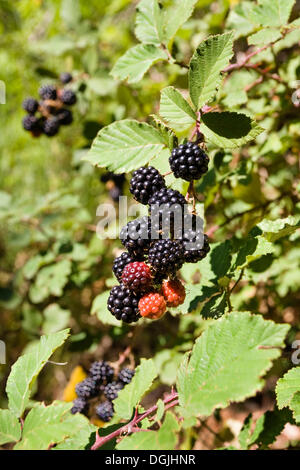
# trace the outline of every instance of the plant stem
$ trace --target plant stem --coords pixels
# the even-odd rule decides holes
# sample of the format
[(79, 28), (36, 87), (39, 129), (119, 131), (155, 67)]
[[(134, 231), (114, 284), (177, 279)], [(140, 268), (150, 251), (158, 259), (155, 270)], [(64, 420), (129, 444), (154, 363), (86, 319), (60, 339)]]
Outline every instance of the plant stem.
[[(106, 443), (115, 438), (120, 437), (125, 434), (126, 435), (136, 432), (140, 431), (141, 429), (137, 427), (137, 424), (150, 415), (157, 411), (158, 407), (156, 404), (143, 413), (139, 414), (138, 412), (138, 408), (135, 409), (135, 413), (133, 419), (128, 423), (121, 427), (115, 431), (103, 437), (99, 436), (98, 431), (96, 434), (96, 440), (90, 450), (96, 450), (103, 446)], [(178, 396), (177, 392), (172, 391), (163, 401), (165, 405), (165, 411), (179, 404)]]

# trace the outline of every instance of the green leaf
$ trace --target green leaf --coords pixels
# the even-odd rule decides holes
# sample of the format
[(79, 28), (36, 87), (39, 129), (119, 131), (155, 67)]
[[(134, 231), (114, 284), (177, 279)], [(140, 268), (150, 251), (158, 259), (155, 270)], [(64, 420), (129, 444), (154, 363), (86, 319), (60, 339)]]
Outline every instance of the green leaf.
[(137, 37), (142, 43), (149, 44), (160, 45), (163, 40), (163, 16), (159, 4), (157, 0), (141, 0), (138, 4), (137, 8), (136, 23), (135, 33)]
[(154, 363), (152, 359), (147, 360), (143, 359), (140, 364), (136, 369), (135, 374), (130, 384), (125, 387), (119, 392), (118, 397), (114, 402), (114, 408), (117, 415), (121, 418), (126, 419), (130, 419), (132, 415), (133, 410), (140, 401), (143, 396), (152, 384), (157, 375), (157, 372)]
[(54, 333), (63, 329), (67, 327), (71, 316), (71, 312), (69, 310), (61, 308), (58, 304), (54, 303), (47, 306), (43, 313), (45, 318), (42, 329), (45, 334)]
[(248, 44), (251, 45), (256, 45), (272, 43), (281, 37), (281, 33), (279, 29), (272, 28), (268, 28), (266, 29), (262, 29), (262, 30), (255, 33), (248, 38)]
[(192, 14), (195, 6), (198, 0), (173, 0), (172, 5), (166, 10), (165, 15), (165, 39), (168, 43), (175, 35), (178, 30), (189, 18)]
[(258, 5), (254, 5), (251, 13), (254, 20), (259, 24), (263, 26), (271, 26), (278, 27), (286, 25), (288, 22), (295, 0), (259, 0)]
[(86, 442), (86, 436), (87, 432), (91, 432), (97, 428), (91, 426), (86, 417), (80, 414), (73, 415), (69, 412), (73, 404), (55, 401), (50, 406), (46, 406), (41, 402), (29, 412), (25, 420), (22, 435), (22, 440), (15, 446), (15, 450), (47, 450), (50, 446), (61, 443), (73, 436), (80, 442), (80, 436), (82, 431), (84, 431), (84, 442)]
[(258, 124), (249, 117), (244, 114), (235, 112), (210, 112), (203, 115), (202, 119), (201, 130), (207, 140), (211, 143), (219, 147), (226, 148), (234, 148), (239, 147), (255, 139), (263, 130)]
[(268, 219), (264, 219), (257, 225), (263, 232), (263, 236), (270, 242), (274, 242), (279, 239), (288, 235), (289, 235), (295, 231), (300, 227), (300, 218), (298, 217), (289, 216), (289, 217), (282, 219), (278, 219), (273, 221)]
[(161, 420), (163, 417), (165, 408), (164, 403), (160, 398), (157, 403), (156, 422), (157, 421), (161, 421)]
[(17, 417), (21, 417), (29, 401), (31, 390), (34, 383), (38, 375), (54, 351), (63, 344), (69, 335), (69, 330), (63, 330), (63, 331), (46, 336), (42, 336), (38, 344), (33, 347), (29, 353), (20, 357), (12, 367), (6, 386), (6, 391), (9, 401), (9, 408)]
[(239, 3), (235, 8), (230, 11), (228, 17), (226, 25), (228, 29), (235, 31), (235, 39), (238, 39), (239, 37), (246, 36), (250, 33), (256, 29), (256, 24), (250, 14), (253, 8), (253, 2), (251, 1), (243, 0), (243, 2)]
[(89, 446), (91, 435), (97, 430), (96, 426), (89, 423), (85, 423), (85, 424), (80, 430), (80, 431), (71, 437), (66, 439), (61, 443), (55, 446), (53, 450), (57, 451), (58, 450), (75, 450), (73, 451), (82, 450), (86, 450)]
[(167, 60), (167, 55), (162, 49), (150, 44), (140, 44), (129, 49), (123, 56), (121, 56), (118, 60), (111, 71), (111, 75), (116, 79), (124, 80), (128, 80), (128, 83), (135, 83), (141, 80), (150, 67), (156, 62), (160, 60)]
[(71, 261), (67, 259), (64, 259), (49, 266), (43, 267), (38, 273), (34, 284), (31, 286), (29, 294), (30, 300), (34, 303), (39, 303), (41, 302), (51, 295), (59, 297), (63, 294), (63, 290), (68, 281), (70, 275), (72, 270), (72, 265)]
[(0, 445), (2, 445), (11, 442), (15, 442), (19, 440), (21, 436), (21, 426), (17, 417), (9, 410), (0, 410)]
[(115, 326), (120, 326), (123, 324), (119, 321), (108, 311), (107, 306), (107, 302), (109, 295), (109, 291), (105, 291), (97, 296), (94, 300), (92, 305), (91, 312), (92, 314), (96, 314), (99, 320), (104, 324)]
[(283, 341), (289, 329), (289, 325), (278, 325), (271, 321), (266, 321), (260, 316), (251, 314), (247, 312), (240, 313), (234, 312), (216, 321), (208, 327), (196, 342), (190, 358), (186, 356), (180, 368), (177, 383), (180, 404), (185, 416), (204, 415), (210, 415), (215, 408), (224, 408), (232, 401), (241, 401), (262, 389), (264, 382), (261, 378), (270, 368), (274, 359), (280, 356), (279, 348), (284, 345)]
[(250, 441), (250, 445), (257, 444), (262, 448), (266, 448), (276, 440), (277, 436), (281, 433), (285, 426), (287, 422), (293, 422), (291, 411), (286, 409), (282, 410), (275, 409), (275, 410), (266, 412), (259, 418), (257, 422)]
[(233, 54), (232, 48), (233, 44), (233, 32), (227, 32), (227, 33), (210, 37), (200, 44), (200, 45), (196, 50), (190, 62), (189, 77), (189, 88), (192, 101), (197, 109), (201, 109), (202, 106), (209, 102), (219, 87), (222, 79), (221, 71), (225, 68)]
[(276, 388), (277, 403), (280, 410), (285, 407), (289, 407), (293, 411), (293, 415), (296, 421), (300, 424), (300, 393), (299, 395), (300, 387), (300, 367), (294, 367), (288, 371), (282, 378), (278, 380)]
[(241, 248), (237, 254), (234, 265), (234, 270), (239, 269), (244, 269), (252, 262), (267, 254), (271, 254), (276, 250), (273, 244), (265, 239), (263, 236), (253, 237), (255, 236), (249, 236), (245, 243)]
[(143, 431), (135, 433), (128, 437), (126, 437), (115, 447), (119, 450), (172, 450), (175, 448), (178, 438), (175, 433), (179, 430), (179, 425), (175, 417), (171, 412), (167, 412), (164, 422), (160, 429), (157, 431)]
[(179, 131), (183, 131), (190, 128), (193, 125), (195, 125), (196, 119), (196, 115), (195, 113), (189, 104), (183, 97), (180, 92), (175, 89), (176, 88), (169, 86), (171, 87), (164, 88), (161, 93), (160, 108), (160, 114), (165, 121), (169, 124), (172, 129)]
[(118, 173), (125, 173), (144, 165), (161, 152), (165, 146), (165, 141), (163, 136), (153, 126), (133, 120), (124, 120), (115, 122), (101, 130), (98, 134), (93, 143), (90, 151), (84, 159), (89, 162), (100, 167), (105, 167)]
[(220, 317), (224, 314), (226, 307), (227, 303), (226, 302), (226, 294), (224, 293), (220, 293), (222, 294), (215, 295), (209, 300), (207, 301), (201, 310), (201, 316), (204, 318), (215, 318), (215, 319)]
[(60, 13), (61, 18), (63, 19), (68, 26), (72, 27), (76, 26), (79, 22), (81, 17), (80, 6), (79, 0), (63, 0), (61, 4)]

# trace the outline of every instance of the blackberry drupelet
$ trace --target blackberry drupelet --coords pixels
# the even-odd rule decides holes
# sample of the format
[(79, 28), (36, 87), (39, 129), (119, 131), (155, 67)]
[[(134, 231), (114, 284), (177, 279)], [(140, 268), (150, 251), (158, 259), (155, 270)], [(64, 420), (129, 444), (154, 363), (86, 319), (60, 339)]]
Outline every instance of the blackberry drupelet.
[(57, 115), (57, 119), (59, 120), (60, 125), (70, 125), (73, 121), (73, 115), (71, 111), (67, 109), (63, 108), (62, 108)]
[(143, 262), (133, 262), (128, 264), (124, 269), (122, 275), (122, 280), (123, 284), (131, 290), (135, 292), (146, 292), (152, 285), (152, 277), (151, 270), (149, 266)]
[(81, 382), (76, 385), (76, 394), (77, 394), (79, 398), (84, 398), (86, 399), (91, 398), (97, 395), (97, 391), (98, 392), (96, 383), (92, 378), (88, 377)]
[(65, 72), (60, 74), (60, 80), (63, 84), (67, 84), (71, 82), (73, 78), (71, 74), (67, 72)]
[(38, 101), (36, 99), (32, 98), (26, 98), (23, 102), (22, 106), (24, 110), (30, 114), (35, 114), (38, 109), (39, 105)]
[(133, 175), (130, 182), (130, 191), (133, 195), (135, 199), (139, 202), (143, 204), (148, 204), (150, 197), (154, 194), (161, 189), (165, 187), (165, 181), (163, 177), (156, 168), (150, 166), (148, 167), (142, 167), (137, 170), (133, 172)]
[(44, 100), (56, 100), (57, 96), (57, 91), (54, 85), (42, 85), (44, 86), (40, 87), (39, 92), (40, 97)]
[(173, 273), (181, 268), (185, 260), (184, 257), (184, 250), (181, 241), (175, 240), (166, 239), (156, 241), (151, 247), (148, 254), (148, 261), (151, 265), (154, 270), (161, 274), (169, 274)]
[(97, 385), (99, 385), (103, 383), (107, 383), (111, 381), (114, 375), (114, 370), (107, 362), (103, 361), (95, 361), (97, 362), (93, 362), (90, 368), (89, 373), (90, 376)]
[(104, 396), (110, 401), (112, 401), (117, 398), (118, 394), (118, 393), (124, 386), (125, 385), (121, 382), (119, 382), (113, 381), (105, 386), (104, 391)]
[(105, 401), (96, 407), (96, 413), (100, 420), (101, 420), (104, 422), (109, 422), (113, 416), (114, 412), (112, 403), (109, 401)]
[(39, 119), (34, 116), (30, 115), (26, 115), (23, 119), (22, 124), (23, 122), (23, 127), (25, 130), (34, 132), (35, 131), (39, 128)]
[(125, 384), (129, 384), (131, 381), (135, 373), (134, 369), (124, 368), (119, 372), (118, 377), (118, 379), (119, 381), (124, 383)]
[(56, 117), (53, 117), (46, 119), (43, 125), (43, 133), (49, 137), (55, 136), (58, 132), (59, 131), (60, 123), (59, 119)]
[(151, 238), (153, 235), (151, 232), (151, 221), (149, 217), (145, 216), (129, 222), (122, 229), (120, 233), (120, 238), (122, 243), (132, 256), (143, 256), (149, 249), (151, 242)]
[(126, 323), (138, 322), (140, 315), (138, 308), (138, 304), (140, 296), (133, 293), (127, 288), (121, 284), (120, 286), (115, 286), (111, 289), (107, 304), (109, 310), (118, 320), (122, 320)]
[(202, 175), (206, 173), (208, 169), (209, 158), (206, 154), (197, 144), (192, 142), (188, 142), (188, 143), (181, 145), (173, 150), (169, 159), (170, 166), (176, 178), (181, 178), (187, 181), (190, 181), (200, 179)]
[(137, 261), (136, 257), (135, 257), (131, 255), (127, 252), (123, 252), (119, 257), (115, 258), (113, 265), (113, 271), (115, 275), (119, 282), (121, 282), (122, 278), (122, 274), (124, 269), (126, 265), (135, 261)]
[(61, 91), (60, 96), (61, 101), (66, 105), (71, 106), (75, 104), (77, 100), (76, 94), (71, 90), (70, 89), (66, 89)]
[(80, 413), (84, 413), (86, 410), (88, 406), (88, 405), (85, 399), (81, 398), (78, 398), (73, 401), (73, 405), (70, 411), (71, 411), (72, 414)]

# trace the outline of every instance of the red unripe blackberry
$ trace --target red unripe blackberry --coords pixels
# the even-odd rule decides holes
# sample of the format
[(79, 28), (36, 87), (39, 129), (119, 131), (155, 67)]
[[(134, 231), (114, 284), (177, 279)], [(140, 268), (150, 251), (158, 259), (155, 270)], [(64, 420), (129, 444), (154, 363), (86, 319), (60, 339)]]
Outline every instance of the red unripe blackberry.
[(122, 274), (125, 267), (128, 264), (138, 260), (136, 257), (131, 255), (127, 252), (123, 252), (119, 257), (115, 258), (113, 265), (113, 271), (115, 275), (119, 282), (121, 282), (122, 278)]
[(162, 285), (162, 293), (166, 301), (166, 305), (171, 308), (176, 307), (180, 305), (184, 302), (186, 294), (184, 285), (177, 279), (173, 279), (175, 280), (165, 280)]
[(125, 384), (129, 384), (131, 381), (135, 373), (135, 371), (131, 369), (128, 368), (124, 368), (119, 372), (118, 376), (118, 380), (124, 383)]
[(73, 401), (73, 405), (70, 411), (73, 414), (80, 413), (84, 413), (86, 410), (88, 406), (88, 405), (85, 399), (83, 398), (78, 398)]
[(138, 306), (140, 296), (135, 294), (123, 285), (122, 284), (118, 286), (115, 286), (111, 289), (107, 304), (109, 311), (119, 320), (121, 320), (127, 323), (137, 322), (140, 317)]
[(150, 267), (143, 262), (134, 262), (126, 265), (123, 271), (122, 276), (122, 280), (123, 284), (131, 290), (135, 292), (143, 292), (148, 291), (152, 284), (152, 276)]
[(148, 252), (151, 242), (151, 220), (148, 216), (144, 216), (136, 219), (127, 223), (127, 225), (123, 227), (120, 233), (120, 238), (122, 243), (132, 256), (144, 256), (144, 254)]
[(109, 422), (113, 416), (114, 412), (112, 403), (109, 401), (105, 401), (96, 407), (96, 413), (100, 420), (101, 420), (104, 422)]
[(184, 257), (184, 250), (181, 241), (175, 240), (165, 239), (167, 240), (159, 240), (153, 243), (153, 244), (149, 250), (148, 257), (148, 261), (152, 268), (160, 274), (170, 274), (175, 272), (181, 268), (185, 260)]
[(111, 381), (114, 375), (114, 370), (107, 362), (103, 361), (95, 361), (97, 362), (93, 362), (90, 368), (89, 373), (90, 377), (94, 380), (97, 385), (99, 385), (103, 383), (107, 383)]
[(161, 294), (157, 293), (150, 293), (145, 295), (140, 299), (139, 304), (139, 309), (142, 316), (152, 320), (156, 320), (162, 317), (166, 311), (166, 303), (164, 298)]
[(75, 389), (76, 391), (77, 397), (86, 399), (91, 398), (97, 395), (98, 391), (97, 385), (95, 381), (92, 378), (88, 377), (76, 385)]
[(133, 175), (130, 182), (130, 191), (133, 195), (135, 199), (143, 204), (148, 204), (150, 197), (155, 193), (165, 186), (165, 181), (163, 177), (156, 168), (151, 166), (147, 167), (142, 167), (133, 172)]
[(206, 173), (208, 169), (209, 158), (206, 154), (197, 144), (192, 142), (188, 142), (188, 143), (181, 145), (173, 150), (169, 159), (170, 166), (176, 178), (181, 178), (187, 181), (190, 181), (200, 179), (202, 175)]
[(104, 389), (104, 396), (110, 401), (112, 401), (117, 398), (118, 394), (118, 393), (124, 386), (125, 385), (121, 382), (119, 382), (113, 381), (105, 386)]

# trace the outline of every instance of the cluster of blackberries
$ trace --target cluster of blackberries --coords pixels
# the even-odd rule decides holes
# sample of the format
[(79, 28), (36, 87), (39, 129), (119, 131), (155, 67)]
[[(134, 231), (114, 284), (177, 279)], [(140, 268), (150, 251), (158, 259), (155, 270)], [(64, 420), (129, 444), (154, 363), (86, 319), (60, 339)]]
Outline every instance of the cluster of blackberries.
[(124, 174), (116, 174), (112, 172), (106, 172), (101, 176), (100, 180), (104, 183), (106, 183), (106, 186), (109, 191), (110, 196), (114, 202), (118, 202), (119, 201), (119, 197), (123, 195), (124, 193), (124, 185), (126, 181), (126, 178)]
[(102, 421), (107, 422), (111, 419), (114, 413), (112, 401), (118, 396), (118, 392), (126, 385), (130, 383), (134, 375), (135, 371), (128, 368), (124, 368), (119, 372), (117, 377), (114, 379), (114, 370), (106, 361), (99, 361), (92, 364), (89, 371), (89, 376), (81, 382), (76, 385), (76, 391), (77, 397), (74, 401), (71, 410), (72, 414), (80, 413), (87, 414), (89, 407), (89, 400), (101, 396), (105, 398), (105, 401), (103, 401), (95, 407), (96, 414)]
[[(121, 231), (120, 236), (122, 243), (127, 250), (114, 260), (113, 271), (120, 284), (112, 288), (108, 300), (108, 309), (117, 319), (129, 323), (136, 322), (141, 316), (153, 319), (159, 319), (166, 311), (167, 307), (176, 307), (185, 301), (185, 292), (183, 284), (176, 278), (176, 274), (185, 262), (196, 263), (205, 257), (209, 251), (208, 237), (203, 234), (201, 219), (187, 210), (188, 204), (183, 195), (177, 191), (166, 187), (165, 180), (158, 170), (150, 166), (140, 168), (134, 172), (130, 184), (130, 191), (138, 202), (149, 206), (149, 214), (128, 223)], [(195, 143), (189, 142), (173, 150), (169, 160), (171, 168), (175, 176), (190, 181), (200, 178), (208, 169), (208, 158), (204, 151)]]
[[(75, 92), (69, 88), (60, 88), (53, 85), (43, 85), (39, 90), (40, 102), (34, 98), (26, 98), (23, 102), (23, 109), (28, 113), (23, 119), (23, 128), (31, 133), (34, 137), (39, 137), (42, 133), (50, 137), (54, 136), (58, 133), (60, 126), (69, 125), (73, 122), (73, 116), (71, 111), (65, 106), (71, 106), (75, 104), (77, 100)], [(72, 75), (68, 73), (64, 73), (60, 75), (60, 80), (63, 85), (70, 83), (72, 80)]]

